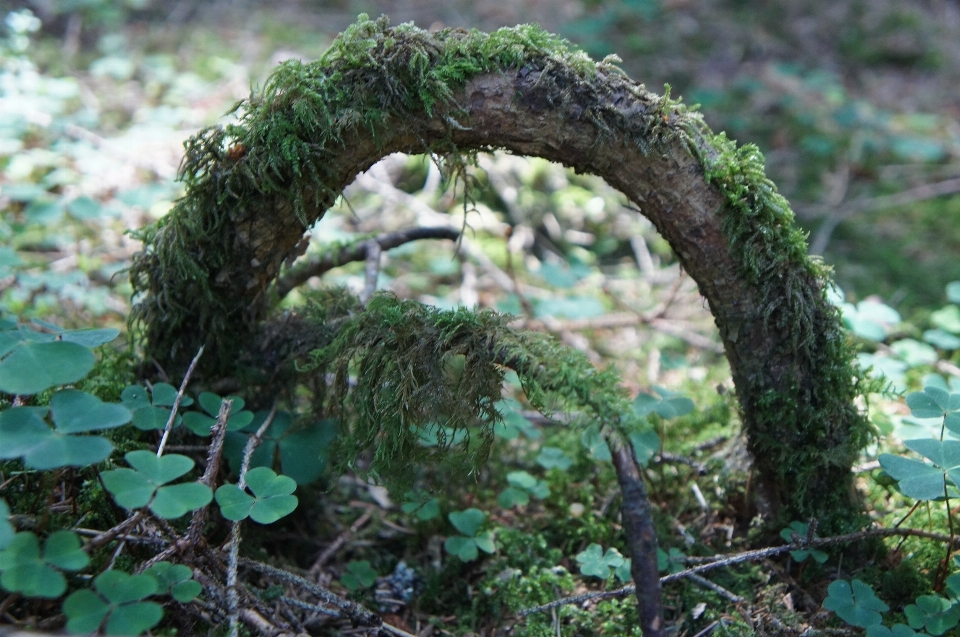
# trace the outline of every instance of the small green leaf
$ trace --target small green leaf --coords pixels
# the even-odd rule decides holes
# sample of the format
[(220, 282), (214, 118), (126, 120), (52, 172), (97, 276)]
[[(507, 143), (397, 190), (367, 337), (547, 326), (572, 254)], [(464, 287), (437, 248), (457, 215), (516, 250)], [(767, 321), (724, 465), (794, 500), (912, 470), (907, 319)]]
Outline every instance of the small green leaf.
[(581, 443), (591, 454), (595, 460), (602, 462), (608, 462), (612, 458), (607, 444), (600, 432), (598, 426), (592, 425), (585, 430), (581, 437)]
[(474, 537), (452, 536), (447, 538), (444, 544), (445, 550), (449, 553), (456, 556), (465, 562), (469, 562), (478, 558), (479, 554), (476, 541)]
[(196, 481), (179, 484), (162, 486), (158, 489), (149, 508), (154, 514), (165, 519), (177, 519), (188, 512), (202, 508), (211, 502), (213, 495), (209, 487)]
[(494, 541), (494, 535), (493, 531), (485, 531), (480, 533), (479, 533), (473, 538), (478, 548), (489, 554), (495, 553), (496, 549)]
[(65, 600), (62, 609), (68, 620), (66, 629), (73, 634), (93, 634), (99, 631), (101, 625), (110, 610), (110, 605), (94, 592), (85, 588), (74, 592)]
[(186, 603), (197, 597), (202, 590), (202, 586), (192, 578), (192, 570), (184, 565), (162, 561), (154, 564), (143, 572), (157, 580), (158, 588), (158, 594), (170, 594), (173, 598), (182, 603)]
[(10, 514), (10, 510), (5, 500), (0, 499), (0, 550), (4, 549), (12, 540), (15, 534), (15, 530), (12, 525), (9, 519)]
[(620, 582), (627, 583), (632, 580), (631, 568), (632, 564), (632, 560), (627, 557), (620, 566), (615, 569), (614, 574)]
[[(152, 387), (152, 405), (159, 407), (172, 407), (176, 400), (176, 396), (178, 392), (177, 388), (168, 383), (155, 383)], [(181, 405), (186, 406), (181, 400)]]
[(224, 485), (218, 489), (216, 497), (223, 516), (234, 521), (243, 519), (248, 516), (253, 520), (261, 524), (269, 524), (278, 520), (295, 510), (298, 503), (296, 496), (290, 495), (296, 488), (296, 483), (289, 477), (276, 474), (273, 470), (266, 467), (258, 467), (248, 471), (246, 475), (247, 486), (255, 496), (247, 501), (248, 496), (235, 485)]
[(165, 486), (188, 472), (194, 467), (193, 459), (177, 454), (169, 454), (160, 458), (145, 449), (126, 453), (125, 458), (134, 469), (122, 468), (104, 472), (100, 474), (105, 486), (119, 505), (129, 509), (134, 509), (149, 505), (151, 511), (161, 517), (168, 519), (180, 517), (188, 511), (201, 508), (211, 502), (212, 494), (206, 485), (194, 482)]
[(72, 389), (65, 389), (57, 392), (52, 396), (50, 404), (52, 419), (59, 431), (66, 433), (78, 433), (118, 427), (130, 422), (131, 414), (127, 408), (121, 405), (104, 403), (98, 398), (88, 393)]
[(415, 513), (417, 518), (422, 521), (433, 519), (440, 515), (440, 509), (439, 500), (423, 492), (416, 494), (409, 492), (404, 496), (408, 501), (403, 504), (401, 508), (406, 514)]
[[(169, 407), (158, 407), (148, 406), (135, 410), (132, 415), (132, 423), (138, 429), (145, 431), (164, 429), (169, 418), (171, 410)], [(174, 426), (178, 425), (183, 419), (178, 415), (174, 422)]]
[(885, 453), (880, 455), (879, 460), (881, 467), (891, 476), (898, 481), (899, 489), (908, 497), (923, 501), (936, 500), (944, 496), (944, 480), (942, 471), (921, 461)]
[(0, 362), (0, 391), (12, 394), (26, 395), (35, 394), (51, 387), (76, 382), (88, 374), (93, 367), (95, 359), (90, 349), (79, 344), (63, 341), (27, 342), (21, 344)]
[(941, 329), (940, 328), (927, 330), (923, 334), (923, 340), (938, 348), (945, 350), (953, 350), (960, 349), (960, 338)]
[(930, 321), (934, 327), (941, 329), (952, 334), (960, 334), (960, 308), (956, 305), (948, 305), (934, 312), (930, 316)]
[(641, 467), (646, 467), (654, 456), (659, 452), (661, 445), (660, 439), (656, 432), (651, 430), (630, 433), (629, 438), (635, 454), (635, 458)]
[(448, 513), (448, 519), (455, 528), (466, 536), (471, 537), (475, 536), (481, 525), (486, 518), (486, 514), (476, 508), (470, 508), (463, 511)]
[(916, 603), (906, 606), (904, 612), (912, 629), (925, 629), (927, 633), (936, 637), (943, 634), (960, 623), (960, 604), (936, 595), (925, 595), (917, 598)]
[(112, 341), (120, 335), (120, 330), (113, 328), (97, 328), (93, 329), (67, 330), (60, 333), (60, 338), (64, 341), (75, 343), (90, 348), (94, 348), (103, 345)]
[(494, 430), (495, 435), (506, 440), (512, 440), (518, 437), (521, 433), (529, 439), (539, 439), (542, 433), (525, 417), (520, 412), (522, 408), (519, 402), (513, 399), (506, 399), (497, 404), (497, 408), (502, 417), (502, 421), (497, 424)]
[(620, 567), (624, 564), (625, 560), (616, 548), (610, 548), (604, 553), (602, 547), (594, 542), (575, 557), (580, 566), (581, 573), (587, 576), (591, 576), (606, 580), (610, 577), (612, 571)]
[(64, 601), (63, 610), (68, 619), (67, 629), (75, 633), (96, 632), (106, 618), (106, 635), (139, 635), (156, 625), (163, 616), (162, 608), (158, 603), (139, 601), (157, 591), (157, 579), (145, 574), (131, 576), (121, 571), (109, 570), (94, 578), (94, 585), (99, 594), (86, 590), (80, 590), (73, 593)]
[(150, 398), (146, 388), (138, 385), (132, 385), (125, 388), (121, 394), (121, 404), (128, 408), (132, 413), (139, 409), (151, 406)]
[(215, 498), (221, 510), (223, 517), (232, 521), (237, 521), (245, 519), (249, 514), (256, 500), (242, 490), (237, 485), (231, 484), (225, 484), (218, 488), (215, 494)]
[(80, 570), (89, 564), (89, 557), (80, 549), (81, 545), (80, 539), (72, 532), (63, 530), (53, 533), (46, 541), (42, 555), (37, 537), (33, 533), (27, 532), (16, 533), (4, 550), (0, 551), (0, 585), (8, 591), (19, 592), (28, 597), (57, 598), (66, 590), (66, 581), (57, 569), (72, 571)]
[(872, 625), (866, 628), (866, 637), (917, 637), (918, 633), (906, 625), (897, 623), (891, 629), (879, 624)]
[(527, 491), (513, 487), (509, 487), (501, 492), (498, 498), (498, 504), (504, 508), (510, 508), (516, 506), (524, 506), (528, 504), (530, 499)]
[(341, 581), (349, 590), (354, 591), (364, 588), (368, 588), (376, 582), (377, 577), (377, 573), (371, 566), (368, 560), (352, 561), (347, 564), (347, 572), (341, 577)]
[(545, 469), (550, 469), (554, 468), (565, 471), (573, 465), (573, 460), (560, 449), (555, 447), (542, 447), (537, 457), (536, 462)]
[(864, 628), (881, 623), (881, 613), (889, 610), (888, 606), (877, 598), (872, 587), (857, 579), (851, 581), (839, 580), (832, 582), (828, 588), (828, 596), (823, 603), (823, 607), (834, 612), (843, 620), (854, 626)]

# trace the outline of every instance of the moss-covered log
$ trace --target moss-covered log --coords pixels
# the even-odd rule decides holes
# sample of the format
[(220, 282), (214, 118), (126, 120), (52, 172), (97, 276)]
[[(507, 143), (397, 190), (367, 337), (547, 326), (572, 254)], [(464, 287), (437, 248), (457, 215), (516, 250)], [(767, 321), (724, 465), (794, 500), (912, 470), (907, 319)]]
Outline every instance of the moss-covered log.
[(828, 528), (851, 508), (851, 465), (870, 432), (853, 402), (857, 392), (849, 347), (834, 308), (825, 300), (826, 269), (807, 256), (804, 235), (794, 226), (792, 211), (764, 174), (762, 157), (754, 146), (741, 147), (709, 130), (697, 113), (630, 80), (608, 60), (598, 63), (535, 26), (521, 26), (488, 34), (449, 29), (432, 35), (411, 25), (393, 26), (361, 16), (317, 63), (286, 62), (273, 74), (262, 91), (240, 106), (242, 117), (237, 125), (207, 129), (188, 142), (183, 171), (188, 193), (167, 217), (140, 232), (145, 245), (131, 269), (134, 286), (141, 296), (133, 317), (149, 354), (169, 368), (184, 367), (201, 343), (219, 372), (229, 371), (259, 322), (267, 316), (272, 286), (284, 261), (296, 255), (306, 228), (320, 218), (357, 174), (391, 152), (435, 153), (456, 159), (472, 152), (496, 149), (545, 158), (601, 177), (624, 193), (657, 226), (709, 302), (731, 364), (763, 506), (791, 517), (821, 516)]

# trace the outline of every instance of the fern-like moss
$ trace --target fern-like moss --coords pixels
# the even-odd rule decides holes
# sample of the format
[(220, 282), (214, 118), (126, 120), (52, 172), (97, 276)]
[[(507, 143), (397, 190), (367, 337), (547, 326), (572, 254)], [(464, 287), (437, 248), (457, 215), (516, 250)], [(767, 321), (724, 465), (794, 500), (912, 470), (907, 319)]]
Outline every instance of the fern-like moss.
[[(562, 345), (546, 334), (509, 328), (508, 317), (489, 310), (442, 310), (384, 293), (375, 295), (365, 308), (340, 323), (332, 344), (311, 354), (312, 361), (301, 372), (334, 378), (326, 397), (325, 414), (337, 416), (342, 425), (334, 457), (340, 459), (341, 471), (368, 449), (373, 455), (368, 470), (390, 483), (406, 486), (416, 465), (446, 463), (475, 470), (485, 461), (492, 445), (505, 369), (515, 369), (531, 404), (542, 411), (557, 409), (578, 413), (584, 421), (607, 427), (607, 431), (627, 431), (636, 424), (630, 417), (629, 402), (615, 372), (597, 370), (581, 352)], [(437, 437), (437, 446), (422, 445), (425, 433)]]

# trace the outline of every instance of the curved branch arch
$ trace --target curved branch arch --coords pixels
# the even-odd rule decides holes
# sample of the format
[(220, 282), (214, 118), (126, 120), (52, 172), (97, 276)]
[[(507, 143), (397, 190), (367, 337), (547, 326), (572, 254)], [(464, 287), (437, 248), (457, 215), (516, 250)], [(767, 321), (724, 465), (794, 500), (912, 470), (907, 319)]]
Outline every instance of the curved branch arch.
[(450, 29), (433, 35), (409, 25), (388, 26), (385, 17), (373, 22), (362, 15), (317, 63), (284, 63), (259, 94), (244, 103), (239, 124), (205, 130), (187, 143), (183, 174), (188, 194), (165, 219), (139, 232), (146, 247), (135, 259), (130, 275), (141, 298), (133, 313), (149, 354), (172, 367), (183, 367), (199, 345), (208, 344), (224, 369), (267, 314), (270, 289), (284, 261), (296, 254), (304, 234), (360, 172), (392, 152), (439, 153), (456, 159), (467, 153), (497, 149), (548, 159), (602, 177), (636, 204), (666, 238), (710, 305), (729, 360), (763, 498), (771, 511), (833, 517), (851, 506), (850, 466), (869, 435), (868, 424), (852, 403), (858, 391), (838, 313), (825, 299), (826, 269), (806, 256), (806, 244), (788, 206), (764, 174), (762, 157), (754, 146), (738, 148), (723, 136), (711, 133), (697, 113), (628, 79), (608, 60), (599, 63), (530, 24), (489, 34)]

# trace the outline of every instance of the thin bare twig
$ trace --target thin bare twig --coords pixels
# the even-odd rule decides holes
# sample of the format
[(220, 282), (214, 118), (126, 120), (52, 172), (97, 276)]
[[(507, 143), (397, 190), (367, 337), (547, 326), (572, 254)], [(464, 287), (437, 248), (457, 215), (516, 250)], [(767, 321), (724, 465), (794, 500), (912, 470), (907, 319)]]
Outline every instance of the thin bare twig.
[(202, 345), (188, 367), (173, 404), (170, 415), (166, 424), (156, 453), (157, 457), (162, 456), (163, 451), (176, 418), (177, 414), (182, 398), (191, 376), (204, 350)]
[(316, 578), (325, 565), (347, 541), (351, 537), (372, 518), (373, 508), (368, 508), (350, 527), (350, 528), (339, 535), (327, 548), (322, 551), (308, 571), (308, 575), (312, 578)]
[(382, 621), (380, 617), (360, 605), (340, 597), (328, 590), (302, 577), (281, 569), (276, 568), (248, 558), (240, 558), (238, 561), (240, 565), (253, 569), (264, 574), (272, 576), (306, 591), (324, 602), (335, 606), (344, 612), (354, 625), (370, 627), (381, 627)]
[(277, 295), (281, 298), (285, 297), (290, 291), (304, 283), (312, 277), (319, 276), (332, 269), (348, 263), (367, 260), (369, 253), (368, 245), (371, 241), (376, 243), (381, 250), (388, 250), (413, 241), (427, 239), (447, 239), (457, 241), (461, 232), (449, 227), (420, 227), (389, 233), (384, 233), (367, 240), (343, 247), (334, 253), (328, 253), (293, 268), (290, 272), (279, 278), (276, 284)]

